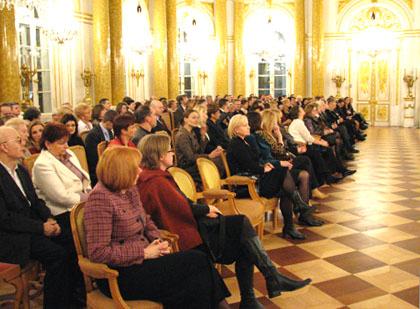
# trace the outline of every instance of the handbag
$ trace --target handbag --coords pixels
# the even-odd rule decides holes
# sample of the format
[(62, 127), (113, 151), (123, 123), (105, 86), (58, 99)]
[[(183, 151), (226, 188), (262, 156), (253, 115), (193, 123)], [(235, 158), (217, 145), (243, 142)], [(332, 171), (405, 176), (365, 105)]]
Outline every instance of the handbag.
[(203, 217), (198, 220), (198, 227), (200, 235), (212, 261), (215, 263), (219, 262), (222, 258), (225, 247), (226, 239), (226, 220), (224, 216), (219, 214), (218, 218), (213, 218)]

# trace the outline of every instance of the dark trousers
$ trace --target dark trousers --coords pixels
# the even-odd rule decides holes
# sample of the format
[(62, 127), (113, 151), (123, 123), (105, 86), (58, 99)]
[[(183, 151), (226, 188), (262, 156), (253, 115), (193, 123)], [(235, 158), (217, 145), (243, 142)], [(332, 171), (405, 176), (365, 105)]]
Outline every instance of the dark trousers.
[(46, 275), (44, 281), (44, 308), (48, 309), (65, 308), (69, 307), (69, 302), (68, 256), (64, 247), (56, 243), (51, 239), (41, 235), (32, 235), (31, 239), (30, 258), (38, 261), (42, 263), (46, 270)]
[[(119, 271), (118, 282), (123, 299), (130, 300), (146, 299), (163, 303), (165, 308), (217, 308), (219, 302), (230, 295), (230, 294), (217, 272), (205, 253), (198, 250), (190, 250), (167, 255), (156, 259), (151, 259), (145, 260), (142, 264), (138, 264), (126, 267), (111, 267)], [(105, 294), (110, 297), (108, 281), (104, 280), (97, 280), (98, 287)]]
[(316, 176), (317, 179), (320, 184), (324, 183), (327, 176), (331, 174), (331, 172), (326, 163), (319, 149), (316, 145), (308, 145), (307, 148), (307, 152), (304, 154), (309, 157), (312, 163)]

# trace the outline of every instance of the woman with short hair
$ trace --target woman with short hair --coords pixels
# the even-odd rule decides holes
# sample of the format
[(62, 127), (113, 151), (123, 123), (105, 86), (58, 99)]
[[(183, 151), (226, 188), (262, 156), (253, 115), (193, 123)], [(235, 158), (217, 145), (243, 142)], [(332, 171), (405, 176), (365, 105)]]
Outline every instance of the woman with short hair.
[[(173, 165), (173, 152), (170, 147), (170, 140), (168, 136), (155, 134), (146, 136), (140, 143), (139, 148), (142, 154), (141, 166), (143, 170), (140, 174), (137, 186), (146, 211), (151, 215), (153, 220), (161, 227), (179, 235), (179, 244), (181, 250), (197, 249), (205, 252), (210, 256), (218, 257), (215, 262), (225, 264), (235, 263), (236, 274), (240, 289), (241, 299), (240, 308), (264, 308), (255, 297), (253, 290), (253, 269), (255, 264), (265, 278), (269, 297), (279, 296), (281, 292), (295, 290), (309, 284), (310, 280), (298, 281), (292, 280), (278, 272), (262, 245), (247, 217), (243, 215), (226, 216), (216, 220), (220, 212), (215, 206), (195, 203), (187, 199), (181, 192), (167, 168)], [(209, 220), (221, 224), (215, 229), (220, 232), (220, 226), (224, 227), (225, 232), (215, 233), (207, 230), (203, 220)], [(224, 245), (219, 241), (222, 237), (224, 241)]]
[[(90, 195), (85, 207), (84, 218), (84, 223), (88, 256), (92, 262), (106, 264), (119, 272), (118, 281), (119, 288), (123, 298), (127, 300), (149, 300), (163, 303), (164, 308), (222, 308), (226, 305), (224, 298), (230, 295), (226, 287), (212, 264), (205, 254), (196, 250), (190, 250), (171, 254), (168, 242), (160, 240), (160, 233), (154, 223), (146, 213), (143, 207), (135, 185), (140, 172), (139, 165), (141, 156), (137, 149), (119, 146), (106, 150), (100, 159), (97, 168), (98, 183)], [(100, 290), (107, 296), (111, 297), (108, 281), (103, 279), (96, 281)]]
[(137, 129), (137, 127), (135, 123), (135, 119), (133, 115), (129, 113), (125, 113), (127, 114), (120, 115), (114, 118), (113, 125), (114, 135), (114, 139), (109, 142), (108, 147), (119, 146), (125, 146), (129, 147), (136, 148), (136, 145), (131, 141)]

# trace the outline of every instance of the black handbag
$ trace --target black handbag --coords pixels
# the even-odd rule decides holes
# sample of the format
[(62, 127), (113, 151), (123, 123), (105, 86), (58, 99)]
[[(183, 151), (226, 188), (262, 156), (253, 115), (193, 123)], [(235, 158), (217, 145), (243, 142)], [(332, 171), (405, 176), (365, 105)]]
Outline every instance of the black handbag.
[(219, 214), (217, 218), (213, 218), (203, 217), (199, 219), (198, 223), (198, 227), (200, 235), (207, 250), (212, 261), (215, 263), (219, 262), (222, 258), (225, 247), (226, 239), (226, 221), (224, 216)]

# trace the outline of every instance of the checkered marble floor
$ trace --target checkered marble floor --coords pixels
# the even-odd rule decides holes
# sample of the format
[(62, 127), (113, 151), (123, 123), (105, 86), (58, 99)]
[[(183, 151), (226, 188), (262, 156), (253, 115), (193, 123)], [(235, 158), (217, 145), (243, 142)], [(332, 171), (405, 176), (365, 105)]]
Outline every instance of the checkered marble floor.
[[(254, 278), (256, 295), (267, 308), (394, 308), (419, 308), (420, 251), (420, 130), (399, 128), (369, 128), (367, 141), (356, 144), (360, 152), (349, 166), (357, 169), (357, 173), (338, 184), (322, 190), (330, 195), (327, 199), (315, 203), (319, 209), (318, 215), (326, 222), (325, 226), (301, 229), (308, 237), (303, 241), (292, 241), (281, 238), (281, 229), (273, 231), (270, 223), (266, 226), (264, 244), (272, 259), (282, 272), (296, 278), (312, 278), (312, 284), (298, 291), (286, 293), (270, 300), (267, 296), (264, 279), (256, 269)], [(239, 306), (240, 297), (233, 266), (222, 267), (222, 274), (232, 294), (228, 301), (235, 308)]]

